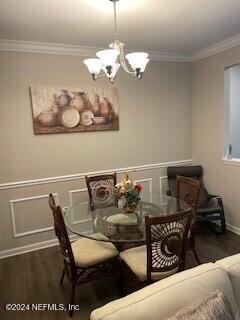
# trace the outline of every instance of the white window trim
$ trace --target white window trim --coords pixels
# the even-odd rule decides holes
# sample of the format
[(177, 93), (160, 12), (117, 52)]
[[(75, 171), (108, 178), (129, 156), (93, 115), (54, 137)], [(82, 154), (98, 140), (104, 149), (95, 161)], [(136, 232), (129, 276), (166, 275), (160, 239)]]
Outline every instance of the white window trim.
[(231, 165), (240, 166), (240, 159), (236, 158), (222, 158), (222, 159), (224, 163), (224, 164)]

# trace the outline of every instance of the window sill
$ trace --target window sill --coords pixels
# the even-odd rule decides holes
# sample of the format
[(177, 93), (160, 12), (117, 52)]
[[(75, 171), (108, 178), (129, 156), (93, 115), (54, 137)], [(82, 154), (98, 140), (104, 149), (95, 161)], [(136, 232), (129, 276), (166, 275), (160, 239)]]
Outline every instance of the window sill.
[(224, 164), (233, 165), (240, 166), (240, 159), (236, 158), (234, 158), (230, 159), (226, 158), (221, 159), (223, 160)]

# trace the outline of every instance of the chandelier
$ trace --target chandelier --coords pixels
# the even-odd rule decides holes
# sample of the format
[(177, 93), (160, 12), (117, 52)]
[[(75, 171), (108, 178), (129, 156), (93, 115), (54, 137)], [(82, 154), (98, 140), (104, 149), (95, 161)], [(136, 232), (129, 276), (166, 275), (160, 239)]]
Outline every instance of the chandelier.
[[(83, 62), (87, 67), (94, 80), (103, 77), (107, 77), (111, 83), (114, 83), (119, 67), (122, 66), (125, 71), (132, 76), (138, 78), (136, 79), (141, 79), (144, 72), (147, 64), (149, 61), (147, 53), (143, 52), (135, 52), (127, 54), (125, 58), (124, 53), (124, 48), (125, 44), (120, 41), (118, 34), (117, 21), (116, 2), (120, 0), (109, 0), (113, 2), (114, 12), (114, 41), (109, 45), (110, 49), (102, 50), (96, 53), (97, 58), (85, 59)], [(127, 64), (126, 59), (128, 62)]]

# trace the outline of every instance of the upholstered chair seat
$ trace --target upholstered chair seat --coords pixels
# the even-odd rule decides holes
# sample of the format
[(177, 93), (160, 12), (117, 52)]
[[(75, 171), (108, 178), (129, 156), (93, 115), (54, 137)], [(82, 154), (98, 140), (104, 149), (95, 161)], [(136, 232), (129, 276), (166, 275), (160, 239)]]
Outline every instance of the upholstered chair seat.
[(171, 276), (175, 273), (183, 270), (185, 262), (185, 255), (188, 235), (193, 217), (193, 211), (190, 207), (182, 211), (177, 212), (179, 213), (168, 215), (164, 215), (157, 217), (153, 217), (145, 216), (146, 238), (146, 244), (144, 245), (125, 250), (120, 253), (121, 263), (121, 274), (123, 287), (124, 291), (132, 292), (161, 279)]
[(72, 249), (75, 262), (77, 267), (83, 268), (87, 268), (103, 262), (118, 256), (118, 252), (115, 246), (111, 243), (110, 242), (98, 241), (86, 238), (82, 238), (78, 240), (77, 240), (71, 244)]
[[(146, 281), (147, 279), (147, 249), (146, 245), (141, 245), (143, 246), (133, 247), (135, 248), (128, 249), (120, 253), (120, 257), (139, 279), (141, 281)], [(160, 272), (152, 272), (151, 275), (151, 280), (156, 281), (165, 278), (177, 272), (179, 268), (178, 267), (170, 271)]]

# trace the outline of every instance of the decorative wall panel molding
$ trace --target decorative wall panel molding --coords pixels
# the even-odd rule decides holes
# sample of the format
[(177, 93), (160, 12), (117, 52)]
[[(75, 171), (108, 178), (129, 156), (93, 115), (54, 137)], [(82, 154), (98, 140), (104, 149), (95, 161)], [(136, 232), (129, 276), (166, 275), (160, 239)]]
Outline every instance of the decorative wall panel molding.
[[(145, 178), (147, 179), (138, 179), (134, 180), (135, 183), (139, 183), (143, 184), (147, 182), (149, 185), (149, 192), (148, 190), (150, 197), (149, 201), (151, 202), (153, 197), (152, 190), (153, 189), (152, 186), (152, 180), (154, 179), (150, 178)], [(145, 187), (142, 192), (144, 196), (144, 191), (146, 191)]]
[[(27, 201), (32, 201), (40, 199), (48, 198), (49, 195), (48, 194), (46, 195), (41, 195), (37, 196), (29, 197), (18, 199), (11, 200), (9, 201), (11, 217), (12, 225), (13, 237), (16, 238), (20, 237), (34, 234), (47, 231), (53, 230), (53, 228), (52, 226), (44, 228), (36, 229), (24, 232), (19, 233), (18, 231), (17, 233), (17, 228), (16, 224), (15, 213), (14, 204)], [(58, 194), (56, 193), (53, 194), (57, 205), (59, 204)]]
[(0, 184), (0, 190), (12, 189), (31, 186), (38, 185), (53, 183), (60, 182), (75, 180), (84, 179), (86, 175), (97, 175), (110, 173), (115, 172), (119, 174), (128, 171), (129, 173), (157, 169), (164, 168), (169, 166), (173, 166), (190, 165), (193, 163), (193, 159), (188, 159), (186, 160), (180, 160), (176, 161), (145, 165), (129, 167), (106, 170), (98, 171), (94, 172), (80, 173), (68, 175), (53, 177), (38, 179), (22, 181), (11, 182)]
[[(70, 190), (69, 193), (69, 207), (72, 207), (74, 204), (73, 198), (73, 194), (80, 193), (82, 193), (87, 192), (87, 188), (82, 188), (84, 189), (80, 189)], [(73, 220), (74, 217), (72, 215), (71, 219), (72, 217), (72, 223), (75, 224), (84, 224), (89, 222), (93, 220), (90, 218), (77, 220)], [(81, 204), (86, 205), (88, 205), (88, 201), (82, 201)]]
[(87, 192), (87, 188), (83, 188), (81, 189), (69, 190), (69, 207), (72, 207), (74, 203), (73, 202), (73, 194)]
[(164, 188), (164, 183), (168, 183), (168, 177), (166, 176), (161, 176), (159, 179), (159, 188), (160, 192), (161, 202), (163, 202), (163, 196), (166, 195), (166, 191), (165, 193), (166, 188)]

